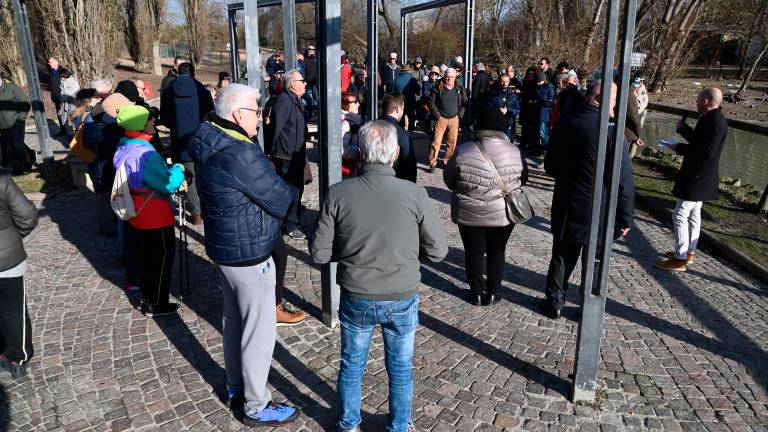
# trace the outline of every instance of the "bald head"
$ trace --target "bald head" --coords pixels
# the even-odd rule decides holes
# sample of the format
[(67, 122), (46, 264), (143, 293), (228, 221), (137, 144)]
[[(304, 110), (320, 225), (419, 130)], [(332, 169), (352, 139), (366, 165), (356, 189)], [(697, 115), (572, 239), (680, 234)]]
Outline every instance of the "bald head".
[[(585, 94), (586, 101), (589, 103), (592, 103), (596, 105), (600, 105), (601, 101), (602, 85), (602, 80), (595, 80), (589, 85)], [(611, 94), (609, 100), (609, 114), (612, 119), (615, 115), (614, 109), (615, 109), (617, 93), (617, 87), (615, 83), (611, 83)]]
[(722, 92), (719, 88), (715, 87), (710, 87), (702, 90), (699, 94), (697, 100), (697, 108), (700, 113), (704, 113), (709, 111), (715, 109), (719, 108), (722, 102), (723, 97)]

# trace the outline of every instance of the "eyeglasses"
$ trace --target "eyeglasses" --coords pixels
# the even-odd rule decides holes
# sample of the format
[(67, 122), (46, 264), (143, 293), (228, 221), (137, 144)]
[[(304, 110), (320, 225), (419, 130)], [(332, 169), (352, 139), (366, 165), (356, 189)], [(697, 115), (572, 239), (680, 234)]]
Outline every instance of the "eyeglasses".
[(242, 107), (237, 109), (239, 110), (243, 110), (250, 111), (256, 113), (256, 115), (260, 117), (261, 115), (261, 111), (258, 109), (253, 109)]
[(315, 48), (313, 47), (308, 47), (307, 50), (310, 51), (315, 51)]
[(298, 79), (293, 81), (298, 82), (305, 83), (306, 85), (306, 80), (302, 79)]
[(546, 65), (546, 63), (544, 62), (541, 62), (537, 64), (541, 65)]

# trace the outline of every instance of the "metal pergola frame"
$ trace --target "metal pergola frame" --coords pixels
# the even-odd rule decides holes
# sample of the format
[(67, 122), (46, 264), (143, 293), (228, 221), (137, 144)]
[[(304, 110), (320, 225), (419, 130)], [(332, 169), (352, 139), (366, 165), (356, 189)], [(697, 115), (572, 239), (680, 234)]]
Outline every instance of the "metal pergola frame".
[(401, 32), (401, 53), (402, 61), (407, 61), (407, 15), (418, 12), (430, 10), (442, 7), (465, 3), (465, 8), (464, 56), (464, 69), (462, 72), (464, 76), (464, 86), (468, 94), (471, 90), (472, 78), (472, 71), (474, 52), (474, 30), (475, 0), (435, 0), (407, 7), (401, 8), (400, 14)]

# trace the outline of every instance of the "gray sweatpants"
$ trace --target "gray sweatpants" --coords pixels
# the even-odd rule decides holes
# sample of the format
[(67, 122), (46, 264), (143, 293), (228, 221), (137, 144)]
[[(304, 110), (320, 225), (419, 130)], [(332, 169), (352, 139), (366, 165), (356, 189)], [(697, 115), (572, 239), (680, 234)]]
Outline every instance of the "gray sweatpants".
[(273, 398), (267, 387), (267, 383), (276, 337), (275, 279), (275, 266), (271, 257), (268, 260), (258, 265), (243, 267), (231, 267), (216, 265), (220, 274), (223, 293), (224, 316), (223, 321), (223, 338), (226, 378), (228, 390), (245, 394), (247, 411), (260, 411)]

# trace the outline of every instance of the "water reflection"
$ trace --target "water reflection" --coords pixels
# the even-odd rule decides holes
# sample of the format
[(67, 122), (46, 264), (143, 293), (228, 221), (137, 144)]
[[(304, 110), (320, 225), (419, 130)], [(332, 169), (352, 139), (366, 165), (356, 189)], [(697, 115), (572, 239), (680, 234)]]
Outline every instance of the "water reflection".
[[(762, 188), (768, 181), (768, 141), (768, 137), (750, 132), (729, 128), (726, 145), (720, 163), (720, 175), (740, 179), (743, 184), (752, 184)], [(672, 139), (683, 141), (682, 137), (675, 132), (675, 125), (680, 117), (658, 112), (649, 112), (644, 123), (643, 134), (648, 145), (661, 150), (655, 143), (660, 139)], [(687, 123), (693, 127), (696, 121), (690, 118)], [(671, 150), (663, 148), (664, 152)]]

